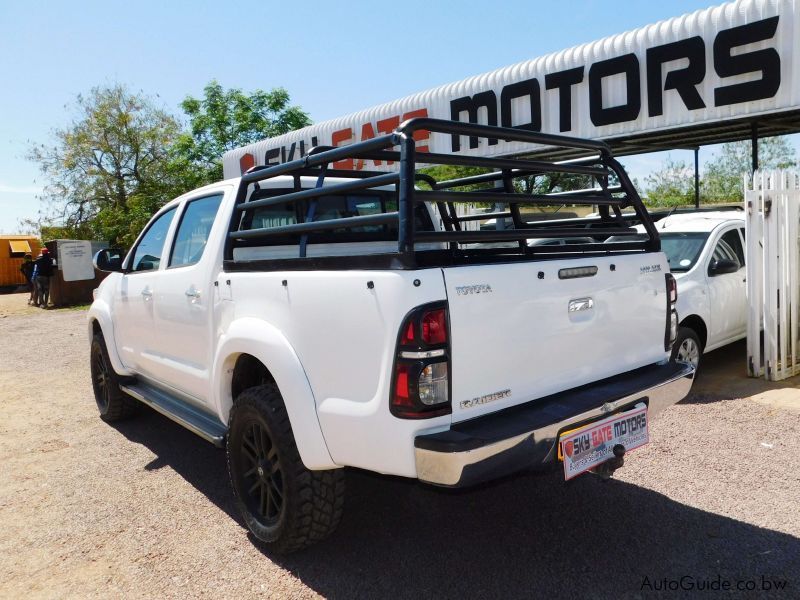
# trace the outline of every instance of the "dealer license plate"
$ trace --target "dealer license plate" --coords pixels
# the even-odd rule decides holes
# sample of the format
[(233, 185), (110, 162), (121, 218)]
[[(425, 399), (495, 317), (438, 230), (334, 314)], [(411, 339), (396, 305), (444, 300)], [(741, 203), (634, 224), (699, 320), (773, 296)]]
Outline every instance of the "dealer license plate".
[(568, 480), (600, 464), (613, 457), (613, 447), (618, 444), (623, 445), (627, 453), (648, 443), (649, 439), (647, 406), (641, 407), (594, 422), (584, 427), (566, 432), (559, 437), (559, 454), (563, 461), (565, 477)]

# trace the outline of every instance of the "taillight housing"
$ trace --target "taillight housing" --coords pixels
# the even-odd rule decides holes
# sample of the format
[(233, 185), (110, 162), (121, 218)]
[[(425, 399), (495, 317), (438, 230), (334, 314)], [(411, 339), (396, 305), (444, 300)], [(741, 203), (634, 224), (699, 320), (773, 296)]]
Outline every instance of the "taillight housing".
[(448, 312), (446, 302), (438, 302), (417, 307), (406, 316), (400, 327), (394, 364), (390, 401), (390, 410), (394, 416), (407, 419), (429, 418), (451, 413), (450, 382), (450, 344)]
[(667, 310), (665, 336), (665, 341), (664, 346), (666, 351), (670, 351), (674, 342), (677, 338), (678, 324), (678, 316), (676, 308), (676, 304), (678, 296), (677, 283), (676, 279), (671, 273), (667, 273), (665, 277), (666, 281)]

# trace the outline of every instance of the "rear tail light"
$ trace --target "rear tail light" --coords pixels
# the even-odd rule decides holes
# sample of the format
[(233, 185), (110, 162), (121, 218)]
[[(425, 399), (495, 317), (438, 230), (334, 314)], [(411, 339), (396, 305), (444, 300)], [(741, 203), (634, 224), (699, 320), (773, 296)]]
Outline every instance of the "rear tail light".
[(677, 288), (677, 283), (675, 277), (670, 273), (666, 274), (667, 287), (669, 302), (673, 304), (677, 303), (677, 297), (678, 293)]
[(446, 319), (446, 309), (442, 308), (426, 312), (423, 314), (421, 323), (422, 337), (423, 342), (427, 345), (445, 344), (447, 342)]
[(413, 419), (439, 416), (451, 413), (450, 388), (450, 355), (447, 308), (444, 302), (420, 306), (407, 315), (401, 326), (399, 334), (393, 374), (392, 396), (390, 406), (392, 414), (398, 417)]
[(665, 336), (665, 350), (670, 351), (674, 342), (677, 337), (678, 323), (678, 315), (676, 309), (676, 305), (678, 294), (676, 278), (670, 273), (666, 273), (666, 279), (667, 301), (667, 312)]

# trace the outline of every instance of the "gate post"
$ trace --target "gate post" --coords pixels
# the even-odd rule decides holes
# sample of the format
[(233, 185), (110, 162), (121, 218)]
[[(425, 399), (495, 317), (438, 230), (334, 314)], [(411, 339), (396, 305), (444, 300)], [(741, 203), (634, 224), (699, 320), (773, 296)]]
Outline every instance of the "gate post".
[[(800, 233), (800, 178), (797, 172), (784, 170), (756, 171), (744, 180), (746, 225), (748, 321), (747, 326), (748, 374), (753, 377), (763, 375), (769, 380), (777, 381), (800, 373), (800, 272), (800, 248), (798, 237)], [(761, 343), (761, 328), (763, 327), (763, 354)]]

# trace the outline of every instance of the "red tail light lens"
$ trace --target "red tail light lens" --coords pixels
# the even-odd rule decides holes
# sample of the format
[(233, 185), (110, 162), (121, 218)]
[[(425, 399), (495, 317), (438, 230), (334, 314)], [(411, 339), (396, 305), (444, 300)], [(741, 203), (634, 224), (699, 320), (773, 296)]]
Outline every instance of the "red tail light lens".
[(443, 344), (447, 342), (446, 309), (437, 309), (437, 310), (426, 312), (422, 318), (422, 339), (426, 344), (431, 345)]
[(400, 407), (405, 407), (410, 408), (414, 406), (410, 398), (408, 366), (403, 364), (398, 364), (396, 369), (395, 380), (393, 405)]
[(408, 346), (413, 345), (415, 341), (414, 324), (414, 320), (409, 320), (405, 326), (401, 337), (400, 344), (404, 346)]

